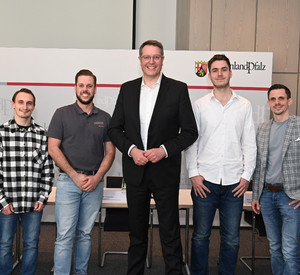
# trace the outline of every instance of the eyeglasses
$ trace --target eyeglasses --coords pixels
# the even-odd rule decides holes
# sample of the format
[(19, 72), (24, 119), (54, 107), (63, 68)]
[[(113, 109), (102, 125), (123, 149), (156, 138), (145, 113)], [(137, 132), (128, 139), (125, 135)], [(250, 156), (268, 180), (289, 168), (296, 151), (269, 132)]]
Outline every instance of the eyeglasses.
[(149, 61), (153, 58), (154, 61), (161, 61), (159, 60), (163, 57), (160, 55), (156, 55), (152, 56), (146, 55), (141, 57), (143, 61)]

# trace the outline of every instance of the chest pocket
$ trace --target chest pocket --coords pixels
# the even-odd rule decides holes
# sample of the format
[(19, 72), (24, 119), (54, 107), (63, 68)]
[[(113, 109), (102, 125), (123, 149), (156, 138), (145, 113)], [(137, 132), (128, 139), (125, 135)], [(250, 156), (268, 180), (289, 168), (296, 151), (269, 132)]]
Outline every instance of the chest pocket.
[(35, 149), (32, 154), (32, 162), (37, 165), (42, 165), (44, 161), (45, 153), (46, 152), (42, 152), (42, 150), (38, 148), (39, 149)]

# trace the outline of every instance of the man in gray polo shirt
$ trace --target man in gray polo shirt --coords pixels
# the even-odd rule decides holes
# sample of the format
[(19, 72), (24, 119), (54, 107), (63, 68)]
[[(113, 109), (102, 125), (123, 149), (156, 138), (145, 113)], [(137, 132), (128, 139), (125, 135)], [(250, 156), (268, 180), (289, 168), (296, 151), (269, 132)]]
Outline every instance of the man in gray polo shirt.
[(115, 156), (115, 148), (107, 135), (107, 131), (111, 116), (93, 105), (93, 99), (96, 92), (96, 76), (88, 70), (80, 70), (75, 77), (75, 91), (77, 99), (74, 104), (57, 109), (51, 121), (48, 131), (48, 145), (49, 153), (60, 170), (60, 174), (57, 183), (55, 215), (57, 226), (57, 235), (55, 244), (54, 261), (54, 275), (69, 275), (71, 268), (73, 241), (75, 236), (75, 241), (73, 265), (73, 274), (87, 274), (87, 270), (91, 247), (91, 231), (100, 208), (103, 194), (103, 182), (104, 176), (111, 166)]
[(257, 160), (253, 180), (253, 194), (252, 209), (257, 214), (262, 213), (270, 246), (271, 260), (272, 270), (274, 275), (296, 275), (299, 271), (299, 244), (298, 240), (300, 235), (300, 145), (300, 117), (289, 114), (289, 108), (292, 103), (291, 92), (286, 86), (279, 84), (273, 84), (268, 91), (268, 103), (273, 115), (273, 119), (262, 124), (258, 127), (257, 136)]

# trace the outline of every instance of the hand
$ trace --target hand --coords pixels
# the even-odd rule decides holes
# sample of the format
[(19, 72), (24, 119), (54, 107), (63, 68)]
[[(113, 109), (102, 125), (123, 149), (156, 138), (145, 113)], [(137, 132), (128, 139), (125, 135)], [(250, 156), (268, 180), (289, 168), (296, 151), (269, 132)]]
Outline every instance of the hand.
[(44, 206), (45, 205), (39, 202), (36, 202), (35, 204), (34, 211), (41, 212), (43, 210)]
[(196, 196), (200, 195), (201, 198), (205, 198), (207, 197), (206, 192), (210, 193), (211, 191), (204, 185), (203, 180), (204, 180), (203, 176), (197, 176), (190, 178), (193, 186), (194, 192)]
[(83, 184), (81, 189), (86, 192), (90, 192), (94, 191), (97, 187), (100, 181), (101, 180), (99, 180), (94, 176), (88, 176), (88, 180), (83, 183), (85, 184)]
[(153, 148), (148, 150), (144, 152), (144, 155), (148, 160), (149, 161), (153, 163), (157, 163), (158, 162), (166, 156), (166, 154), (165, 150), (161, 147), (157, 148)]
[(243, 178), (240, 179), (240, 183), (232, 192), (234, 193), (234, 197), (241, 197), (248, 189), (250, 182)]
[(73, 181), (77, 186), (79, 188), (84, 191), (82, 188), (84, 184), (88, 181), (88, 176), (86, 176), (86, 175), (75, 172), (73, 176), (72, 174), (72, 177), (71, 177)]
[(136, 147), (135, 147), (131, 149), (130, 154), (133, 159), (135, 164), (139, 166), (144, 166), (148, 161), (148, 160), (144, 155), (144, 151), (139, 149)]
[(260, 204), (258, 200), (253, 200), (251, 204), (252, 208), (252, 210), (255, 212), (253, 213), (260, 214), (261, 209)]
[(300, 208), (300, 201), (298, 200), (293, 200), (293, 201), (289, 203), (289, 205), (293, 205), (296, 204), (294, 207), (294, 209)]
[(14, 209), (12, 205), (13, 204), (9, 204), (7, 207), (3, 208), (1, 212), (5, 215), (12, 215), (10, 214), (14, 213)]

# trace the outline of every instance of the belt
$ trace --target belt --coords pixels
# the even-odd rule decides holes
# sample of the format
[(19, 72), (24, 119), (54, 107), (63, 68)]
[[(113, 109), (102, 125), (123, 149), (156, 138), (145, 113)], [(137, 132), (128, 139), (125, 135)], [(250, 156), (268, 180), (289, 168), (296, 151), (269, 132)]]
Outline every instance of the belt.
[[(90, 170), (92, 171), (85, 170), (73, 169), (78, 173), (83, 174), (89, 176), (95, 175), (96, 174), (98, 170)], [(60, 169), (60, 172), (65, 173), (64, 171)]]
[(95, 175), (96, 174), (98, 170), (86, 171), (88, 170), (76, 170), (77, 173), (83, 174), (89, 176)]
[(283, 190), (283, 188), (282, 184), (265, 184), (265, 189), (271, 192), (279, 192)]

